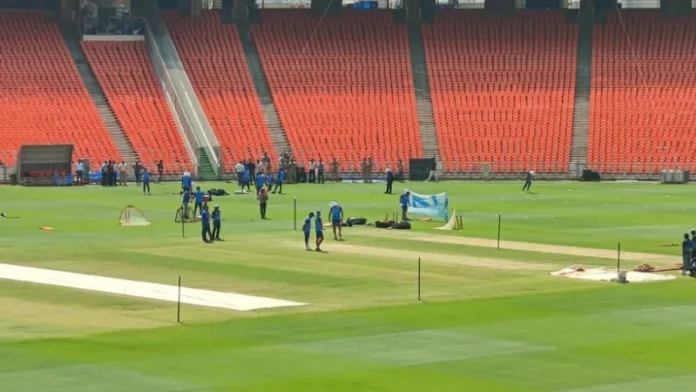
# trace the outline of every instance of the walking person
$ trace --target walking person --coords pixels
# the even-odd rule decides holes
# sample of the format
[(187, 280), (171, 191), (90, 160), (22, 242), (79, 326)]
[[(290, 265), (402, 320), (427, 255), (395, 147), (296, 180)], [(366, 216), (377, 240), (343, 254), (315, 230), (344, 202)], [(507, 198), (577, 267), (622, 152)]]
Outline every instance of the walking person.
[(525, 182), (522, 189), (522, 192), (526, 191), (529, 192), (532, 184), (532, 180), (534, 176), (535, 172), (534, 171), (530, 171), (526, 173), (525, 178)]
[(147, 191), (147, 196), (148, 195), (150, 195), (150, 174), (148, 170), (144, 168), (143, 167), (142, 181), (143, 191), (143, 195), (145, 195)]
[(275, 194), (277, 190), (278, 192), (279, 190), (279, 194), (282, 194), (283, 183), (285, 182), (286, 173), (284, 168), (280, 168), (278, 172), (276, 182), (275, 189), (273, 189), (272, 193)]
[(202, 239), (205, 243), (209, 243), (213, 241), (212, 235), (210, 227), (210, 221), (209, 223), (210, 216), (207, 205), (201, 210), (201, 219), (202, 229), (201, 236), (202, 234)]
[(304, 223), (302, 228), (304, 236), (305, 249), (308, 251), (312, 251), (309, 245), (310, 234), (311, 230), (311, 221), (314, 217), (314, 213), (310, 212), (306, 218), (305, 217)]
[(261, 219), (265, 220), (266, 219), (267, 203), (269, 197), (267, 192), (265, 188), (261, 188), (257, 196), (257, 200), (259, 201), (259, 204)]
[(316, 246), (315, 251), (319, 252), (323, 252), (322, 251), (320, 247), (324, 239), (323, 230), (323, 224), (320, 211), (316, 211), (315, 224), (315, 230), (316, 240), (315, 242)]
[(394, 179), (394, 175), (391, 169), (387, 167), (386, 172), (386, 189), (385, 194), (392, 194), (392, 190)]
[(241, 190), (243, 191), (246, 186), (248, 192), (250, 192), (250, 185), (251, 177), (252, 177), (248, 168), (245, 168), (245, 169), (242, 176), (242, 181)]
[(212, 213), (212, 217), (213, 225), (212, 235), (211, 239), (214, 240), (221, 241), (220, 237), (221, 219), (221, 212), (218, 204), (216, 204)]

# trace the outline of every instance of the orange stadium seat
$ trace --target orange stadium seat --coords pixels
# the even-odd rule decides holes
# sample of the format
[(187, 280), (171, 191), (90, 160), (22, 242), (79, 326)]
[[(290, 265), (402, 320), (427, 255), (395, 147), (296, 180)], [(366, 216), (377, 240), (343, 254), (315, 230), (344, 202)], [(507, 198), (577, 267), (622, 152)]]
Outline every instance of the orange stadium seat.
[(341, 161), (343, 170), (359, 170), (359, 162), (365, 157), (373, 157), (378, 169), (395, 165), (398, 159), (423, 156), (418, 125), (406, 27), (395, 25), (389, 11), (357, 12), (346, 11), (340, 16), (326, 16), (322, 19), (303, 10), (281, 11), (262, 11), (264, 23), (252, 29), (278, 112), (292, 148), (299, 161), (305, 163), (312, 159), (330, 159), (333, 155)]
[(277, 155), (264, 120), (260, 103), (245, 59), (245, 55), (235, 25), (222, 24), (216, 11), (203, 11), (201, 18), (182, 17), (176, 12), (168, 12), (164, 14), (170, 33), (199, 100), (221, 145), (223, 162), (226, 172), (230, 172), (237, 161), (245, 159), (259, 159), (266, 151), (273, 161), (277, 160)]
[(696, 170), (696, 52), (693, 47), (696, 40), (696, 16), (663, 16), (658, 11), (624, 10), (620, 16), (616, 11), (609, 14), (605, 25), (597, 25), (594, 30), (590, 130), (588, 149), (588, 164), (596, 170), (607, 173), (655, 173), (665, 169)]
[(491, 163), (491, 170), (506, 172), (533, 170), (544, 172), (563, 172), (568, 170), (572, 135), (576, 58), (577, 26), (568, 25), (563, 12), (547, 11), (519, 11), (514, 18), (490, 16), (482, 11), (457, 11), (440, 13), (434, 24), (423, 27), (423, 36), (427, 59), (434, 113), (441, 155), (447, 171), (464, 172), (479, 170), (482, 163)]
[(17, 150), (24, 144), (73, 144), (75, 148), (75, 158), (87, 158), (97, 163), (109, 159), (120, 160), (121, 156), (106, 129), (84, 84), (55, 23), (46, 20), (42, 12), (29, 12), (9, 11), (0, 13), (0, 150), (6, 151), (3, 155), (6, 164), (14, 165)]
[(158, 160), (163, 160), (166, 173), (180, 173), (193, 170), (191, 161), (159, 85), (144, 42), (83, 42), (82, 46), (87, 58), (99, 81), (112, 108), (128, 139), (136, 151), (142, 163), (147, 167), (154, 168)]

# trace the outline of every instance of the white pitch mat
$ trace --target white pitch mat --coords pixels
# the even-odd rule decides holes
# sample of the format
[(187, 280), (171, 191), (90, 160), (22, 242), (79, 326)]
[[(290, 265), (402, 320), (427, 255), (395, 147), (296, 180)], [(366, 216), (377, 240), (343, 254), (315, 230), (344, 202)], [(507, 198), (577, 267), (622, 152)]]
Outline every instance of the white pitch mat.
[[(550, 275), (579, 279), (595, 281), (606, 281), (608, 282), (617, 280), (617, 272), (615, 269), (601, 268), (593, 268), (580, 270), (570, 267), (555, 272), (551, 272)], [(652, 282), (674, 280), (676, 276), (656, 273), (651, 273), (628, 271), (626, 274), (627, 281), (630, 283)]]
[[(121, 279), (22, 266), (7, 264), (0, 264), (0, 279), (64, 287), (113, 294), (172, 302), (178, 302), (178, 287), (174, 285), (169, 285)], [(306, 304), (284, 300), (208, 290), (181, 287), (181, 303), (192, 305), (241, 311), (246, 311), (272, 308), (301, 306)]]

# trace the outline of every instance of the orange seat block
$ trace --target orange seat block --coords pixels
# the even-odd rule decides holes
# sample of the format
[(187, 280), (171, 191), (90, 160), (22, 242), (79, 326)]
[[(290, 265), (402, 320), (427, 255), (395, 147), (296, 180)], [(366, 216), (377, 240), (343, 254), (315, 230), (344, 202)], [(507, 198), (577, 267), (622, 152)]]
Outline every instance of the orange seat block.
[(519, 11), (514, 18), (502, 18), (488, 15), (482, 11), (456, 11), (440, 13), (433, 24), (422, 28), (438, 139), (445, 171), (479, 171), (482, 163), (489, 163), (491, 170), (506, 172), (530, 170), (553, 172), (566, 172), (569, 166), (573, 119), (577, 30), (576, 26), (568, 25), (562, 12)]
[(174, 121), (159, 85), (144, 42), (83, 42), (82, 46), (88, 60), (98, 79), (111, 106), (129, 141), (136, 151), (142, 163), (153, 171), (159, 159), (163, 161), (165, 172), (179, 174), (185, 171), (193, 171), (192, 163)]
[[(658, 11), (638, 10), (622, 10), (622, 20), (616, 12), (609, 13), (606, 25), (596, 25), (593, 36), (592, 78), (590, 131), (588, 143), (588, 165), (598, 171), (608, 173), (656, 173), (665, 169), (696, 170), (696, 71), (693, 66), (696, 60), (693, 44), (696, 40), (696, 16), (663, 16)], [(626, 38), (627, 34), (631, 38), (629, 43)]]
[(47, 20), (42, 12), (6, 11), (0, 13), (0, 162), (14, 166), (18, 150), (22, 144), (73, 144), (75, 148), (75, 158), (86, 158), (96, 163), (109, 159), (120, 161), (121, 157), (104, 125), (71, 57), (56, 24)]

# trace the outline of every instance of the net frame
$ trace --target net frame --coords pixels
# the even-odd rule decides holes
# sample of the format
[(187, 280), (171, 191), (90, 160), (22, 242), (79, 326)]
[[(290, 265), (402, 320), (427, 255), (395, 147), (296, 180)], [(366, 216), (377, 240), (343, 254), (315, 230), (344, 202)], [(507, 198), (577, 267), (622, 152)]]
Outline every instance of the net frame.
[[(121, 210), (119, 217), (119, 222), (120, 226), (147, 226), (151, 224), (146, 218), (143, 212), (137, 207), (133, 205), (128, 205)], [(135, 214), (131, 214), (131, 210), (137, 213)]]

